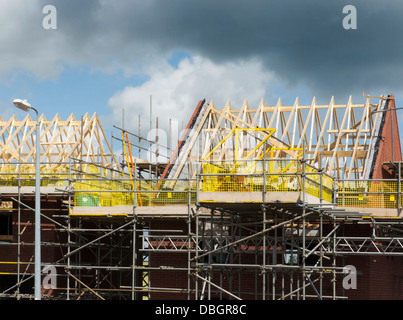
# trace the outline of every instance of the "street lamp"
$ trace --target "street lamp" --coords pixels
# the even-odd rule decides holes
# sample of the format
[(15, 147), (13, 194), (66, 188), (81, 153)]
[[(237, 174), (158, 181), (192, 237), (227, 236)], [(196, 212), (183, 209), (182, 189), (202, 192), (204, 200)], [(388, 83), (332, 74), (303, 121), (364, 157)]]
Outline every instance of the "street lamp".
[(38, 111), (33, 107), (25, 100), (16, 99), (12, 101), (16, 107), (22, 110), (27, 112), (32, 109), (36, 112), (37, 119), (36, 124), (36, 154), (35, 163), (36, 167), (35, 184), (35, 243), (34, 241), (35, 251), (34, 255), (35, 257), (35, 282), (34, 286), (35, 298), (37, 300), (41, 300), (41, 233), (40, 235), (41, 230), (40, 225), (41, 221), (40, 216), (40, 154), (40, 131)]

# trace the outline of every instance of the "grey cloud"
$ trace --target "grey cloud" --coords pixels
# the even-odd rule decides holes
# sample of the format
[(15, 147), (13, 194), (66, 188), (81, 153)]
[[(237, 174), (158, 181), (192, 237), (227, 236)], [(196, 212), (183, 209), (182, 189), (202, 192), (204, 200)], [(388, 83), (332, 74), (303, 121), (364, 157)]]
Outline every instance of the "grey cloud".
[[(284, 0), (202, 0), (122, 0), (118, 1), (94, 0), (79, 1), (39, 0), (38, 5), (54, 4), (58, 10), (58, 39), (61, 47), (55, 50), (54, 60), (70, 63), (90, 63), (99, 68), (123, 68), (141, 72), (143, 65), (157, 63), (158, 59), (165, 59), (175, 50), (185, 50), (208, 58), (217, 63), (247, 59), (253, 57), (261, 60), (267, 70), (274, 71), (276, 75), (291, 87), (302, 84), (309, 88), (318, 98), (328, 99), (331, 94), (345, 99), (349, 95), (368, 91), (373, 94), (390, 93), (401, 90), (399, 84), (402, 79), (402, 46), (399, 38), (403, 30), (401, 20), (403, 4), (392, 0), (379, 1), (369, 0), (342, 1)], [(358, 17), (358, 30), (345, 30), (342, 26), (344, 15), (341, 10), (348, 4), (356, 5)]]

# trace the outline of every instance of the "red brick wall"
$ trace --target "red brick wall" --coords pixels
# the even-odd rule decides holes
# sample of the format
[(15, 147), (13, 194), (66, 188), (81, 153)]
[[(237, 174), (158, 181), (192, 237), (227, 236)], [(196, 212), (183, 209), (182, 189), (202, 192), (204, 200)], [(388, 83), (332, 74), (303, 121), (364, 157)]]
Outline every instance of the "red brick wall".
[[(343, 258), (338, 256), (336, 266), (353, 265), (357, 271), (357, 289), (344, 290), (342, 285), (344, 274), (336, 274), (336, 295), (345, 296), (352, 300), (361, 299), (359, 300), (403, 299), (403, 257), (370, 256), (366, 255), (347, 255)], [(262, 299), (261, 295), (263, 283), (261, 269), (253, 270), (243, 269), (245, 270), (233, 270), (232, 274), (223, 271), (221, 279), (219, 271), (213, 274), (212, 282), (218, 285), (222, 282), (222, 287), (236, 295), (240, 295), (244, 299)], [(160, 270), (151, 272), (151, 286), (162, 288), (187, 288), (188, 284), (187, 271)], [(301, 275), (296, 273), (273, 273), (268, 270), (266, 279), (268, 298), (272, 299), (272, 285), (273, 277), (276, 276), (275, 287), (276, 299), (281, 292), (281, 288), (284, 282), (285, 293), (289, 293), (291, 277), (293, 281), (293, 289), (297, 288), (297, 280), (301, 281)], [(151, 254), (151, 266), (167, 266), (187, 268), (187, 254), (169, 253), (160, 252)], [(358, 236), (370, 238), (372, 234), (372, 225), (346, 224), (342, 233), (346, 236)], [(167, 292), (151, 293), (151, 299), (187, 299), (187, 293)], [(182, 221), (163, 222), (153, 222), (153, 228), (162, 228), (164, 224), (167, 228), (178, 229), (187, 230), (187, 225)], [(328, 273), (323, 275), (323, 295), (332, 296), (333, 292), (332, 280), (333, 274)], [(258, 264), (262, 262), (261, 254), (255, 261), (255, 254), (242, 254), (242, 264)], [(227, 294), (212, 293), (211, 299), (230, 299)], [(316, 296), (313, 289), (310, 285), (306, 287), (306, 295)], [(272, 252), (267, 253), (267, 264), (272, 263)], [(331, 260), (324, 259), (324, 265), (331, 266), (333, 257), (331, 256)], [(189, 287), (193, 290), (195, 281), (192, 276)], [(281, 256), (277, 255), (277, 262), (281, 264)], [(315, 286), (319, 291), (319, 282), (315, 282)], [(239, 294), (239, 290), (250, 294)], [(201, 282), (199, 282), (199, 290), (201, 287)], [(317, 279), (316, 275), (311, 279)], [(193, 292), (190, 298), (194, 298)], [(217, 290), (212, 287), (212, 291)], [(302, 290), (299, 295), (302, 296)]]
[[(22, 207), (20, 217), (21, 243), (20, 262), (34, 262), (33, 258), (35, 233), (35, 215), (34, 211)], [(17, 204), (14, 202), (14, 210), (12, 214), (12, 231), (13, 241), (10, 241), (8, 245), (4, 243), (1, 247), (0, 261), (14, 262), (14, 264), (0, 264), (1, 272), (16, 272), (17, 268), (15, 263), (18, 259), (17, 243), (18, 239), (18, 212), (16, 209)], [(56, 224), (42, 217), (41, 220), (41, 242), (66, 242), (66, 238), (55, 230)], [(49, 246), (42, 246), (41, 249), (42, 263), (53, 263), (56, 257), (60, 257), (60, 248), (56, 248)], [(54, 207), (55, 203), (48, 202), (47, 204), (42, 203), (42, 209), (46, 212), (45, 210)], [(23, 202), (31, 207), (35, 206), (33, 202), (27, 200)], [(28, 273), (33, 272), (34, 268), (33, 265), (27, 268)], [(21, 270), (25, 270), (27, 265), (23, 264), (21, 266)], [(57, 213), (58, 209), (57, 209), (52, 213)]]
[[(357, 289), (344, 290), (344, 294), (351, 299), (403, 299), (403, 257), (396, 256), (392, 257), (378, 256), (349, 256), (337, 258), (337, 265), (354, 265), (357, 270)], [(167, 267), (169, 269), (153, 270), (150, 275), (151, 287), (158, 288), (175, 288), (184, 290), (168, 292), (161, 290), (151, 293), (151, 299), (187, 299), (188, 276), (187, 272), (188, 260), (188, 253), (177, 253), (151, 252), (150, 257), (150, 267)], [(235, 270), (231, 273), (224, 271), (221, 276), (219, 272), (214, 272), (212, 281), (219, 285), (222, 279), (224, 288), (238, 295), (238, 289), (251, 293), (240, 295), (245, 299), (261, 299), (262, 285), (262, 270), (248, 270)], [(27, 262), (31, 259), (34, 249), (32, 244), (34, 239), (33, 212), (26, 209), (21, 215), (22, 228), (31, 220), (21, 240), (25, 243), (21, 248), (21, 261)], [(151, 222), (150, 230), (182, 230), (178, 234), (187, 235), (187, 223), (183, 220), (165, 220), (156, 219)], [(66, 243), (66, 233), (57, 232), (53, 223), (42, 218), (42, 242), (59, 242)], [(14, 244), (1, 246), (0, 261), (17, 261), (17, 246), (15, 245), (17, 232), (16, 217), (15, 211), (13, 228)], [(347, 224), (343, 228), (344, 235), (370, 237), (372, 233), (371, 225)], [(42, 252), (43, 262), (51, 264), (62, 256), (66, 249), (62, 247), (50, 247), (42, 246)], [(240, 257), (243, 264), (259, 264), (263, 260), (260, 254), (255, 261), (255, 254), (248, 254), (236, 255), (234, 263), (238, 263)], [(323, 282), (323, 295), (332, 295), (331, 274), (325, 274)], [(16, 264), (0, 264), (0, 272), (16, 272)], [(267, 291), (271, 299), (273, 274), (268, 270), (267, 285)], [(283, 275), (278, 272), (276, 280), (276, 293), (281, 293)], [(338, 274), (337, 279), (337, 295), (343, 295), (342, 285), (343, 275)], [(284, 276), (285, 293), (289, 291), (291, 275), (287, 272)], [(83, 251), (83, 260), (94, 262), (94, 253)], [(212, 298), (230, 299), (225, 293), (213, 293)], [(306, 293), (312, 295), (316, 294), (309, 285), (306, 289)], [(267, 256), (267, 264), (273, 263), (271, 251)], [(297, 285), (297, 279), (301, 277), (294, 273), (294, 290)], [(190, 277), (190, 288), (194, 289), (195, 279)], [(63, 287), (63, 279), (61, 276), (58, 280), (58, 287)], [(127, 285), (130, 285), (130, 271), (128, 271)], [(129, 265), (131, 259), (129, 255), (125, 262)], [(324, 230), (324, 234), (331, 230), (330, 226)], [(281, 256), (277, 255), (277, 261), (281, 263)], [(28, 269), (29, 274), (33, 272), (33, 266)], [(173, 270), (177, 267), (183, 268), (183, 271)], [(332, 261), (324, 260), (329, 267)], [(21, 265), (21, 271), (25, 270), (26, 265)], [(51, 203), (47, 203), (47, 208), (51, 208)], [(161, 231), (161, 235), (169, 233)], [(56, 210), (48, 214), (57, 213)], [(84, 279), (90, 281), (91, 277)], [(199, 290), (201, 287), (201, 282), (199, 282)], [(193, 292), (190, 298), (194, 298)], [(58, 204), (53, 204), (56, 208)], [(195, 230), (193, 225), (191, 230)]]
[[(20, 232), (22, 233), (20, 239), (20, 276), (24, 275), (25, 278), (34, 273), (34, 250), (35, 228), (35, 212), (21, 205), (20, 214)], [(0, 248), (0, 261), (3, 262), (0, 266), (0, 272), (4, 274), (4, 282), (5, 288), (15, 283), (17, 278), (18, 266), (18, 207), (17, 203), (13, 201), (12, 226), (12, 240), (8, 242), (3, 242)], [(63, 249), (62, 247), (47, 246), (43, 243), (52, 243), (57, 242), (66, 243), (67, 239), (64, 233), (56, 232), (56, 224), (43, 217), (41, 219), (41, 263), (53, 265), (55, 261), (61, 257)], [(60, 213), (60, 204), (56, 201), (48, 199), (43, 199), (41, 203), (42, 213), (49, 216)], [(21, 293), (33, 293), (33, 280), (22, 285)], [(34, 197), (27, 197), (22, 200), (28, 207), (35, 208)], [(58, 277), (57, 287), (65, 286), (64, 278)], [(2, 281), (0, 277), (0, 286)], [(2, 200), (6, 200), (3, 196)], [(60, 219), (52, 219), (61, 221)]]
[[(372, 179), (382, 179), (393, 178), (390, 173), (386, 169), (382, 167), (383, 162), (396, 161), (402, 161), (402, 156), (400, 140), (400, 135), (398, 125), (398, 120), (396, 110), (385, 112), (385, 121), (382, 132), (379, 133), (382, 137), (380, 143)], [(395, 99), (390, 99), (388, 104), (389, 109), (395, 109)], [(392, 138), (391, 113), (393, 112), (393, 157), (392, 156)], [(390, 96), (393, 98), (395, 97), (392, 95)]]
[[(166, 253), (162, 252), (150, 252), (150, 267), (168, 267), (165, 269), (160, 271), (152, 270), (150, 273), (150, 281), (151, 287), (158, 288), (172, 288), (183, 289), (188, 287), (188, 278), (187, 271), (181, 271), (173, 270), (173, 268), (187, 268), (188, 254), (186, 253), (176, 253), (170, 252)], [(153, 232), (154, 235), (158, 234), (165, 235), (163, 234), (187, 235), (187, 225), (185, 221), (181, 219), (182, 220), (153, 220), (150, 224), (150, 230), (181, 230), (181, 233), (172, 233), (163, 231), (159, 232)], [(171, 291), (167, 292), (163, 290), (157, 289), (151, 293), (151, 299), (156, 300), (163, 299), (168, 300), (183, 299), (187, 299), (187, 292)]]
[(356, 267), (357, 271), (357, 289), (344, 290), (345, 295), (349, 297), (349, 299), (354, 300), (358, 299), (363, 300), (399, 300), (403, 299), (403, 257), (394, 256), (361, 256), (363, 257), (354, 256), (346, 259), (346, 264), (350, 264)]
[[(44, 217), (41, 218), (41, 265), (53, 265), (67, 253), (67, 232), (63, 231), (62, 226), (67, 226), (64, 218), (54, 217), (58, 215), (67, 215), (66, 207), (61, 207), (60, 202), (54, 199), (47, 199), (43, 197), (41, 203), (42, 214), (58, 222), (60, 226)], [(81, 264), (95, 266), (99, 264), (96, 256), (99, 252), (101, 265), (115, 265), (130, 266), (132, 262), (132, 249), (126, 249), (121, 256), (119, 249), (120, 245), (130, 247), (132, 236), (126, 237), (128, 233), (115, 233), (112, 240), (109, 236), (101, 241), (100, 251), (96, 248), (85, 248), (81, 250)], [(34, 274), (34, 263), (35, 215), (34, 211), (21, 207), (21, 231), (25, 228), (21, 237), (20, 261), (24, 263), (20, 265), (20, 274), (26, 273), (25, 277)], [(12, 273), (3, 278), (0, 274), (0, 287), (2, 287), (2, 278), (4, 286), (10, 286), (12, 276), (16, 282), (18, 252), (17, 239), (18, 231), (18, 218), (17, 203), (13, 202), (14, 208), (12, 215), (13, 240), (7, 243), (2, 243), (0, 247), (0, 261), (5, 263), (0, 263), (0, 273), (8, 273)], [(131, 271), (104, 271), (99, 272), (101, 280), (106, 273), (109, 282), (103, 281), (101, 287), (111, 288), (113, 284), (117, 288), (121, 285), (131, 286)], [(90, 241), (103, 234), (95, 230), (99, 221), (94, 219), (82, 221), (82, 228), (95, 229), (94, 233), (89, 231), (81, 234)], [(57, 289), (52, 293), (60, 294), (66, 292), (66, 275), (64, 267), (56, 267), (57, 274)], [(96, 270), (84, 269), (80, 271), (81, 275), (80, 280), (94, 288)], [(35, 208), (34, 199), (26, 197), (23, 201), (26, 205)], [(72, 250), (77, 249), (78, 238), (72, 234)], [(78, 254), (71, 256), (71, 264), (78, 264)], [(30, 283), (29, 287), (23, 293), (33, 293), (32, 287), (34, 283)], [(77, 228), (78, 226), (75, 220), (72, 224), (72, 228)], [(79, 271), (71, 270), (72, 274), (77, 275)], [(106, 221), (104, 226), (100, 227), (110, 228)], [(71, 279), (71, 286), (74, 286), (75, 281)], [(28, 267), (27, 262), (31, 262), (33, 264)], [(100, 294), (107, 296), (108, 292)], [(90, 298), (95, 298), (90, 293)], [(67, 263), (66, 260), (59, 263)], [(83, 240), (82, 244), (87, 243)]]

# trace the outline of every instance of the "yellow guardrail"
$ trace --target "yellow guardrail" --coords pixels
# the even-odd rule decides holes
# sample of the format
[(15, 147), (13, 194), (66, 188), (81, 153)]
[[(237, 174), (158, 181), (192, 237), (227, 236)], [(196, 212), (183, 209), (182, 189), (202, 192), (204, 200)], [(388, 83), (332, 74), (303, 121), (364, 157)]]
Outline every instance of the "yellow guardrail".
[[(41, 186), (67, 187), (69, 184), (69, 176), (71, 179), (71, 185), (74, 192), (73, 200), (74, 206), (104, 206), (133, 205), (136, 197), (137, 206), (157, 206), (169, 204), (187, 204), (189, 200), (189, 187), (190, 189), (190, 199), (193, 204), (196, 200), (196, 182), (194, 179), (189, 186), (189, 180), (178, 180), (178, 181), (155, 179), (151, 180), (139, 179), (134, 180), (132, 175), (130, 178), (120, 172), (98, 166), (85, 163), (81, 164), (74, 163), (70, 165), (66, 164), (54, 166), (41, 165)], [(1, 166), (0, 179), (0, 186), (35, 186), (35, 164), (22, 164), (19, 166), (11, 164), (4, 164)]]
[[(196, 195), (196, 184), (194, 180), (190, 186), (190, 193), (189, 190), (189, 180), (177, 181), (172, 185), (171, 180), (146, 180), (142, 179), (136, 181), (136, 190), (133, 190), (133, 181), (128, 181), (90, 180), (85, 180), (73, 183), (75, 191), (74, 196), (74, 206), (106, 206), (129, 205), (134, 205), (136, 199), (136, 206), (157, 206), (173, 204), (185, 204), (189, 203), (189, 197), (191, 203), (195, 203)], [(171, 188), (165, 187), (167, 184)]]
[(322, 174), (316, 169), (307, 165), (305, 167), (305, 180), (303, 177), (303, 165), (298, 161), (289, 159), (283, 160), (256, 161), (252, 164), (246, 161), (242, 162), (228, 161), (230, 162), (216, 162), (204, 163), (202, 166), (203, 177), (201, 190), (204, 192), (262, 192), (265, 190), (268, 192), (287, 192), (291, 191), (298, 192), (305, 190), (305, 192), (318, 198), (322, 197), (323, 201), (332, 202), (333, 179), (326, 174)]
[[(0, 186), (35, 186), (35, 165), (31, 164), (20, 164), (19, 166), (10, 164), (2, 164), (0, 172)], [(45, 165), (41, 166), (41, 186), (66, 186), (68, 183), (68, 177), (69, 169), (67, 164), (64, 164), (56, 166), (47, 166)]]
[[(399, 207), (399, 196), (401, 197), (402, 187), (399, 194), (399, 183), (395, 180), (392, 181), (388, 180), (344, 180), (338, 181), (337, 198), (337, 202), (338, 206), (349, 207), (378, 208), (389, 208), (393, 209)], [(400, 206), (402, 203), (402, 198), (400, 198)]]
[[(308, 194), (332, 203), (334, 193), (337, 205), (342, 207), (397, 208), (403, 204), (403, 183), (399, 193), (399, 184), (397, 180), (339, 180), (335, 181), (329, 176), (308, 165), (303, 168), (303, 164), (299, 161), (294, 159), (286, 159), (272, 160), (234, 161), (206, 162), (201, 163), (201, 176), (198, 187), (195, 180), (189, 180), (131, 179), (119, 172), (93, 165), (87, 164), (62, 165), (49, 167), (45, 165), (41, 167), (41, 186), (49, 186), (64, 187), (68, 186), (70, 176), (74, 194), (74, 206), (101, 206), (134, 205), (135, 200), (137, 206), (157, 206), (173, 204), (182, 204), (195, 203), (197, 191), (206, 192), (263, 192), (264, 188), (268, 192), (286, 192), (295, 191), (300, 192), (304, 190)], [(21, 164), (19, 168), (11, 164), (2, 166), (0, 174), (0, 186), (35, 186), (35, 165)], [(301, 175), (305, 171), (305, 178)]]

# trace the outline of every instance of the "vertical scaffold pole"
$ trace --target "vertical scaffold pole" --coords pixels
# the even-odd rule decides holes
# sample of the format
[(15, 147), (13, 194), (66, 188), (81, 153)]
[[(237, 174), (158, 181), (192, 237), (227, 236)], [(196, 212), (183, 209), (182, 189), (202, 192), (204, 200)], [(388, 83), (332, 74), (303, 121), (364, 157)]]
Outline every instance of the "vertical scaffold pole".
[[(213, 262), (213, 257), (212, 253), (210, 253), (208, 259), (208, 265), (209, 267), (207, 273), (208, 271), (208, 300), (211, 300), (211, 290), (212, 270), (211, 265)], [(209, 249), (210, 251), (214, 250), (213, 231), (213, 221), (214, 209), (211, 209), (210, 218), (210, 242)]]
[(132, 293), (131, 297), (133, 301), (138, 299), (137, 294), (138, 293), (134, 291), (137, 281), (136, 271), (137, 261), (136, 242), (137, 233), (136, 232), (136, 228), (137, 218), (136, 214), (134, 214), (133, 221), (133, 226), (132, 251), (132, 287), (131, 289)]
[(305, 217), (306, 209), (306, 193), (305, 195), (306, 189), (306, 185), (305, 187), (306, 179), (305, 174), (306, 170), (305, 163), (305, 143), (303, 146), (303, 154), (302, 167), (303, 171), (302, 175), (303, 179), (303, 209), (302, 230), (302, 282), (303, 300), (307, 299), (306, 298), (305, 281), (305, 272), (306, 264), (305, 266), (306, 260), (305, 262), (306, 241), (306, 221)]
[(305, 255), (306, 247), (306, 233), (305, 235), (306, 227), (306, 223), (305, 214), (306, 210), (304, 205), (303, 210), (302, 229), (302, 284), (303, 296), (303, 300), (307, 299), (306, 298), (306, 292), (305, 288), (306, 288), (305, 282), (306, 278), (305, 280), (306, 273), (305, 275), (306, 263)]
[[(320, 249), (320, 255), (319, 260), (320, 266), (320, 270), (319, 277), (320, 275), (319, 291), (321, 298), (323, 295), (323, 259), (323, 247), (321, 244)], [(321, 212), (320, 217), (320, 227), (319, 225), (320, 231), (320, 241), (323, 241), (323, 215)]]
[[(199, 216), (199, 212), (198, 208), (196, 208), (195, 221), (195, 230), (196, 234), (195, 236), (196, 240), (195, 249), (195, 270), (195, 275), (197, 275), (198, 271), (197, 264), (198, 266), (199, 244), (199, 219), (198, 214)], [(199, 171), (197, 171), (196, 174), (196, 205), (198, 202), (199, 182)], [(195, 300), (198, 300), (198, 278), (195, 276), (194, 284), (195, 288), (195, 294), (194, 296)]]
[(401, 163), (398, 163), (398, 194), (398, 217), (400, 217), (401, 209)]
[[(278, 228), (275, 228), (274, 231), (274, 241), (272, 245), (272, 264), (275, 265), (277, 264), (277, 248), (278, 234), (277, 232)], [(275, 289), (277, 277), (277, 270), (275, 267), (272, 272), (272, 299), (275, 300), (276, 288)], [(277, 225), (278, 223), (278, 215), (277, 210), (274, 214), (274, 225)]]
[(191, 243), (192, 239), (191, 232), (191, 177), (190, 164), (190, 160), (188, 163), (188, 170), (189, 174), (188, 179), (188, 215), (187, 219), (188, 231), (188, 245), (187, 249), (188, 253), (188, 259), (187, 263), (188, 273), (188, 280), (187, 287), (188, 285), (187, 295), (187, 299), (190, 300), (191, 288), (190, 289), (191, 279), (191, 247), (192, 249)]
[[(18, 240), (17, 255), (17, 283), (19, 284), (20, 282), (20, 269), (21, 249), (21, 179), (21, 148), (19, 148), (19, 155), (18, 176), (18, 232), (18, 237), (17, 242)], [(19, 296), (20, 290), (20, 285), (17, 286), (17, 293)]]
[[(262, 285), (262, 300), (266, 300), (266, 276), (267, 278), (265, 266), (266, 264), (266, 233), (263, 233), (263, 256)], [(263, 163), (263, 193), (262, 198), (263, 206), (263, 230), (267, 229), (266, 228), (266, 207), (265, 203), (266, 185), (266, 161), (264, 156)]]
[[(67, 269), (69, 273), (70, 271), (70, 255), (71, 247), (70, 249), (71, 239), (71, 216), (70, 218), (71, 202), (72, 183), (71, 170), (71, 157), (69, 157), (69, 178), (68, 185), (69, 183), (68, 194), (68, 200), (69, 212), (67, 222), (67, 226), (68, 230), (67, 235)], [(67, 275), (67, 300), (70, 300), (70, 277), (71, 276)]]
[[(333, 293), (333, 300), (337, 299), (336, 298), (336, 268), (335, 270), (336, 264), (336, 232), (334, 232), (333, 235), (333, 266), (333, 277), (332, 281)], [(336, 223), (334, 217), (333, 219), (333, 228), (335, 228), (336, 227)]]
[[(134, 162), (133, 175), (133, 180), (134, 178), (133, 184), (134, 188), (133, 189), (134, 196), (133, 207), (133, 230), (132, 247), (133, 245), (132, 252), (132, 294), (131, 296), (132, 300), (137, 300), (138, 298), (137, 294), (134, 289), (137, 283), (136, 271), (137, 263), (136, 241), (137, 234), (136, 232), (137, 214), (136, 216), (137, 196), (137, 173), (136, 158)], [(130, 166), (129, 169), (130, 171)]]

